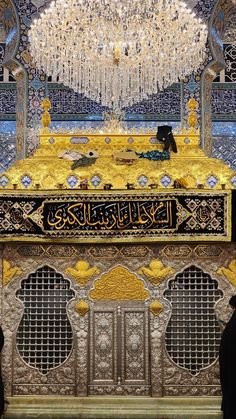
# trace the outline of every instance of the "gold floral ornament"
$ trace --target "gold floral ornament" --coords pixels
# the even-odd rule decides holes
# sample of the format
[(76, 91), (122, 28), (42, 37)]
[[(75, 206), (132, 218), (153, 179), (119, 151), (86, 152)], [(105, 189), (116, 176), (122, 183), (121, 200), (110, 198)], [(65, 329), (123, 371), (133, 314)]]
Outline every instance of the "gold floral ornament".
[(3, 286), (5, 286), (9, 283), (10, 283), (12, 279), (16, 276), (21, 274), (22, 272), (22, 271), (19, 267), (15, 266), (11, 267), (10, 263), (5, 259), (3, 261)]
[(236, 260), (234, 260), (229, 264), (228, 268), (224, 267), (224, 266), (218, 269), (217, 272), (220, 276), (221, 275), (225, 276), (230, 283), (235, 287), (236, 287)]
[(188, 101), (187, 106), (189, 112), (188, 117), (188, 124), (190, 128), (191, 129), (195, 130), (197, 128), (198, 124), (198, 115), (197, 117), (198, 102), (193, 98), (192, 98)]
[(166, 266), (159, 260), (157, 259), (153, 259), (150, 263), (148, 267), (143, 266), (139, 269), (138, 273), (147, 277), (152, 284), (157, 285), (158, 285), (165, 279), (169, 276), (174, 274), (175, 273), (174, 269)]
[(195, 177), (191, 175), (186, 175), (186, 176), (176, 179), (176, 180), (180, 185), (182, 187), (188, 189), (193, 189), (197, 187), (197, 181)]
[(88, 262), (86, 261), (81, 260), (76, 263), (75, 267), (70, 267), (66, 269), (65, 273), (70, 275), (79, 285), (83, 286), (87, 284), (89, 280), (93, 275), (101, 273), (100, 272), (100, 270), (96, 267), (90, 267)]
[(86, 301), (82, 300), (80, 302), (75, 305), (75, 310), (81, 315), (79, 316), (83, 316), (88, 313), (89, 309), (90, 309), (89, 305)]
[(47, 129), (48, 129), (51, 122), (51, 117), (49, 113), (49, 111), (51, 108), (51, 103), (49, 99), (50, 98), (44, 98), (41, 104), (42, 110), (43, 108), (42, 123), (44, 128)]
[(159, 316), (160, 314), (163, 310), (163, 306), (159, 301), (155, 300), (150, 304), (149, 309), (152, 313), (155, 316)]
[(90, 298), (97, 300), (111, 300), (130, 301), (128, 300), (144, 301), (150, 296), (149, 291), (145, 289), (144, 282), (126, 268), (122, 266), (117, 266), (111, 270), (107, 273), (103, 275), (99, 279), (95, 281), (94, 288), (90, 292)]

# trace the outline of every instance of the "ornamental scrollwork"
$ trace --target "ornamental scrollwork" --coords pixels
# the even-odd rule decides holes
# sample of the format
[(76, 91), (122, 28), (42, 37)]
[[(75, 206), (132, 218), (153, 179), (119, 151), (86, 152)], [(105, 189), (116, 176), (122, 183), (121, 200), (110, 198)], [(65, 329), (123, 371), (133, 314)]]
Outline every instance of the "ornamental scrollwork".
[(105, 301), (114, 300), (126, 301), (133, 300), (146, 301), (149, 297), (149, 291), (145, 287), (144, 282), (126, 268), (122, 266), (116, 266), (107, 273), (102, 275), (99, 279), (95, 281), (94, 287), (90, 292), (90, 298), (97, 300), (107, 300)]

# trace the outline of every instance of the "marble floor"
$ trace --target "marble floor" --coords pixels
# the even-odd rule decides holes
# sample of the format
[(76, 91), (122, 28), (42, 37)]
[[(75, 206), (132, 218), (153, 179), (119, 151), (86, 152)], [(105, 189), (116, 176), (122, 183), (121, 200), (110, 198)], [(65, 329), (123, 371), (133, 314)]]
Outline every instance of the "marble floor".
[(32, 419), (36, 418), (45, 419), (75, 419), (141, 419), (218, 419), (222, 418), (220, 410), (220, 398), (217, 397), (187, 398), (178, 397), (174, 398), (161, 398), (131, 397), (98, 397), (76, 398), (33, 397), (15, 397), (13, 398), (8, 398), (7, 410), (4, 419)]

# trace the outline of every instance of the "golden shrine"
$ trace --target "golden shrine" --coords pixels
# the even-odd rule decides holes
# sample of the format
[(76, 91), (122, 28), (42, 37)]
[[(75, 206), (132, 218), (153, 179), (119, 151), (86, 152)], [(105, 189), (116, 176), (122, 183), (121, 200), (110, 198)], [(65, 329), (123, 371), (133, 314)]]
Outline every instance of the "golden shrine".
[[(178, 150), (177, 154), (172, 153), (170, 160), (154, 162), (146, 159), (138, 159), (133, 161), (116, 161), (114, 154), (118, 152), (130, 149), (140, 153), (150, 151), (154, 148), (162, 150), (162, 145), (155, 140), (156, 133), (140, 134), (129, 132), (121, 132), (118, 121), (112, 121), (104, 132), (71, 134), (72, 133), (53, 133), (49, 129), (51, 119), (49, 114), (50, 104), (46, 99), (43, 103), (44, 113), (42, 119), (43, 127), (40, 134), (40, 145), (32, 157), (17, 162), (6, 174), (9, 179), (8, 189), (25, 189), (21, 182), (21, 178), (27, 175), (33, 181), (27, 186), (27, 190), (65, 190), (72, 189), (66, 180), (71, 176), (77, 176), (78, 184), (75, 189), (80, 189), (79, 182), (87, 178), (89, 190), (100, 190), (110, 184), (112, 190), (127, 190), (127, 184), (133, 185), (132, 188), (144, 190), (145, 188), (136, 181), (143, 174), (147, 179), (146, 189), (150, 191), (164, 189), (161, 180), (167, 173), (171, 180), (168, 187), (173, 188), (174, 180), (181, 179), (181, 186), (187, 189), (201, 188), (206, 189), (211, 189), (206, 180), (211, 176), (215, 176), (219, 180), (213, 189), (231, 189), (231, 179), (234, 172), (222, 161), (206, 156), (200, 146), (200, 133), (197, 128), (197, 104), (192, 98), (189, 103), (189, 117), (188, 122), (189, 126), (174, 134), (177, 144)], [(63, 153), (73, 151), (85, 154), (92, 150), (96, 151), (99, 157), (91, 167), (80, 167), (76, 170), (71, 171), (71, 162), (60, 158)], [(89, 179), (98, 176), (101, 180), (98, 186), (94, 186)]]
[[(108, 413), (111, 405), (132, 406), (126, 417), (133, 418), (140, 413), (151, 418), (158, 417), (175, 418), (177, 413), (188, 419), (193, 412), (218, 418), (220, 389), (217, 359), (221, 331), (220, 324), (228, 319), (227, 302), (235, 286), (234, 276), (236, 255), (232, 218), (235, 202), (232, 198), (231, 183), (234, 172), (220, 160), (207, 157), (200, 146), (200, 135), (197, 129), (196, 101), (189, 102), (189, 126), (174, 134), (179, 153), (171, 153), (170, 160), (154, 161), (136, 157), (154, 150), (163, 151), (163, 145), (157, 142), (155, 133), (119, 132), (119, 125), (106, 127), (106, 132), (61, 133), (50, 131), (50, 102), (44, 101), (43, 127), (40, 134), (40, 146), (31, 157), (17, 162), (6, 174), (7, 186), (1, 190), (0, 215), (1, 249), (3, 276), (3, 329), (7, 336), (2, 363), (6, 394), (9, 404), (6, 418), (15, 418), (24, 406), (25, 417), (35, 417), (39, 404), (44, 417), (73, 418), (84, 410), (95, 418)], [(194, 337), (196, 332), (202, 336), (197, 341)], [(210, 178), (217, 180), (215, 184), (210, 184)], [(55, 402), (58, 408), (54, 411), (52, 407)]]

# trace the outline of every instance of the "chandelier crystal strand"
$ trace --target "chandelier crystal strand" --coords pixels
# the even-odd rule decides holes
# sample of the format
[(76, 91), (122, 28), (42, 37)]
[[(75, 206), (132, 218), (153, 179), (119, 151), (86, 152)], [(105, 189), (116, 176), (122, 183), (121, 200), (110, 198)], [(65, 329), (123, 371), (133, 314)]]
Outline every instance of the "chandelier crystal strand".
[(120, 109), (138, 102), (182, 79), (198, 70), (205, 57), (207, 34), (207, 27), (181, 0), (58, 0), (52, 2), (39, 18), (32, 23), (30, 34), (30, 50), (37, 68), (41, 69), (55, 81), (63, 84), (106, 106), (115, 109)]

